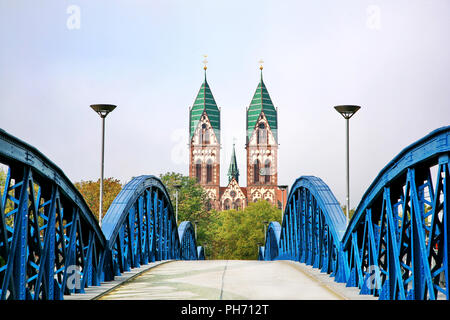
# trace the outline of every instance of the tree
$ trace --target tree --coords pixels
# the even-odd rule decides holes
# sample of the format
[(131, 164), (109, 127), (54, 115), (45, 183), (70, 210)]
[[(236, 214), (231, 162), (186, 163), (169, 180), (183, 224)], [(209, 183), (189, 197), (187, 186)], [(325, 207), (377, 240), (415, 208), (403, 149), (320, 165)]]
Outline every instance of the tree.
[[(99, 212), (100, 181), (100, 179), (96, 181), (85, 181), (77, 182), (74, 184), (80, 192), (88, 205), (93, 214), (98, 218)], [(122, 188), (120, 181), (111, 177), (103, 180), (103, 215), (105, 215), (109, 207)]]
[(2, 168), (0, 168), (0, 193), (2, 196), (4, 191), (6, 180), (6, 175), (5, 170), (4, 172)]
[(279, 221), (280, 217), (280, 210), (275, 206), (264, 200), (249, 204), (244, 210), (229, 210), (223, 211), (207, 210), (207, 204), (208, 198), (205, 190), (197, 183), (196, 179), (173, 172), (170, 172), (160, 175), (161, 180), (167, 189), (173, 206), (175, 211), (176, 201), (176, 190), (175, 185), (181, 185), (180, 189), (178, 193), (178, 223), (185, 221), (197, 222), (197, 245), (202, 245), (205, 249), (206, 259), (257, 259), (258, 255), (257, 243), (264, 243), (264, 221)]
[[(349, 215), (349, 221), (350, 221), (355, 212), (355, 208), (351, 209), (350, 208)], [(341, 206), (341, 208), (345, 216), (346, 216), (346, 205), (342, 205), (344, 206)]]
[(195, 179), (181, 174), (180, 173), (168, 172), (168, 173), (160, 175), (161, 180), (166, 187), (168, 191), (175, 212), (176, 209), (176, 190), (175, 185), (181, 185), (180, 189), (178, 192), (178, 222), (187, 221), (200, 221), (208, 215), (206, 204), (208, 199), (206, 192), (196, 181)]
[(178, 225), (183, 221), (197, 222), (197, 244), (202, 245), (205, 240), (205, 231), (209, 223), (210, 213), (207, 209), (207, 205), (208, 197), (206, 191), (197, 183), (196, 179), (180, 174), (182, 173), (169, 172), (160, 175), (161, 180), (166, 187), (168, 191), (173, 207), (175, 214), (176, 206), (176, 190), (175, 185), (181, 185), (180, 189), (178, 192)]
[(209, 223), (207, 227), (205, 243), (208, 247), (207, 254), (209, 259), (229, 259), (254, 260), (258, 258), (258, 243), (263, 244), (265, 239), (264, 228), (264, 221), (276, 221), (280, 222), (280, 210), (266, 200), (261, 200), (255, 203), (251, 203), (243, 210), (229, 210), (218, 212), (214, 211), (209, 218)]

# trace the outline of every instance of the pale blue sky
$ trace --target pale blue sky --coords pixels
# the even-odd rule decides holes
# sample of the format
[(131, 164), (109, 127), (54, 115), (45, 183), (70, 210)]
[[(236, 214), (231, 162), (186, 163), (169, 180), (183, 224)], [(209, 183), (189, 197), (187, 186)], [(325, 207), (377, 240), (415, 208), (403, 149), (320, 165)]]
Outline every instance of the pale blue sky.
[[(188, 174), (188, 109), (192, 104), (203, 79), (202, 54), (208, 54), (208, 81), (222, 113), (222, 185), (225, 181), (234, 136), (242, 184), (245, 184), (245, 109), (249, 104), (259, 79), (258, 59), (265, 60), (264, 80), (274, 103), (279, 108), (279, 184), (290, 184), (300, 175), (317, 175), (327, 182), (341, 203), (345, 196), (345, 122), (332, 106), (340, 104), (357, 104), (363, 107), (351, 120), (351, 200), (354, 207), (380, 170), (403, 148), (438, 127), (450, 124), (450, 45), (450, 2), (445, 0), (335, 1), (124, 1), (63, 0), (41, 1), (0, 0), (0, 127), (38, 148), (59, 166), (72, 181), (95, 179), (99, 177), (100, 147), (100, 119), (88, 106), (95, 103), (111, 103), (119, 106), (107, 119), (105, 177), (114, 176), (125, 182), (133, 176), (174, 171)], [(80, 9), (80, 29), (69, 29), (67, 8), (73, 5)]]

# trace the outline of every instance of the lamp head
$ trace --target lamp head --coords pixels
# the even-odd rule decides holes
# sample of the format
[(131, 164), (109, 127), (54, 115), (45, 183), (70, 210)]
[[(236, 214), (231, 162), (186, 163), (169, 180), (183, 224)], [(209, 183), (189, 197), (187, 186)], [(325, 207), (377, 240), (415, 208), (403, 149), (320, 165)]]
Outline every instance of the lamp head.
[(90, 105), (91, 108), (100, 115), (101, 118), (105, 118), (109, 113), (113, 111), (116, 107), (115, 105), (107, 104), (93, 104), (95, 105)]
[(338, 113), (339, 112), (345, 119), (349, 119), (362, 107), (355, 105), (340, 105), (334, 107)]

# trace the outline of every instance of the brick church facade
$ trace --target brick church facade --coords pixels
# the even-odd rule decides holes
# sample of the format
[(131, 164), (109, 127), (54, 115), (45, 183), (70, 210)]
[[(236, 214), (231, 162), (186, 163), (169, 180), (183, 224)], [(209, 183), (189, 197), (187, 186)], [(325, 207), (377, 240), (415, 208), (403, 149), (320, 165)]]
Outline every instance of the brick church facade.
[(189, 111), (189, 145), (190, 151), (189, 176), (197, 179), (198, 183), (206, 190), (209, 200), (209, 207), (216, 210), (241, 209), (245, 208), (249, 202), (255, 202), (262, 199), (280, 207), (287, 197), (287, 191), (279, 189), (277, 172), (278, 160), (278, 123), (277, 110), (274, 106), (263, 80), (261, 67), (261, 76), (256, 90), (246, 112), (246, 127), (247, 183), (246, 187), (239, 185), (239, 176), (234, 143), (228, 173), (228, 186), (220, 186), (220, 154), (221, 144), (220, 109), (217, 105), (206, 78), (206, 65), (204, 80), (193, 104)]

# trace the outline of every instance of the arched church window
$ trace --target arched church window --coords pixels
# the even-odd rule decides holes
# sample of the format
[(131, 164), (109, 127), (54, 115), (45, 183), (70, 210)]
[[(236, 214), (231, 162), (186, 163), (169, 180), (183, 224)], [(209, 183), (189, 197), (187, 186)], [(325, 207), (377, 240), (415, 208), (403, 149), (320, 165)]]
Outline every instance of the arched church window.
[(200, 160), (197, 160), (195, 164), (195, 175), (198, 183), (201, 183), (202, 171), (202, 165)]
[(212, 161), (210, 158), (207, 162), (206, 169), (206, 181), (207, 183), (211, 183), (213, 179), (213, 166)]
[(257, 140), (257, 144), (267, 144), (267, 132), (266, 127), (264, 123), (259, 123), (258, 125)]
[(210, 140), (210, 136), (208, 128), (207, 130), (207, 126), (204, 122), (202, 125), (201, 136), (201, 143), (204, 144), (209, 144)]
[(224, 202), (224, 210), (228, 210), (230, 209), (230, 205), (231, 203), (230, 199), (226, 199)]
[(271, 164), (270, 160), (267, 159), (265, 162), (264, 175), (264, 183), (266, 184), (270, 183), (271, 171)]
[(257, 158), (254, 162), (253, 167), (253, 181), (255, 184), (259, 182), (260, 176), (260, 163), (258, 159)]
[(234, 209), (239, 210), (241, 209), (241, 201), (242, 200), (238, 199), (234, 202)]

